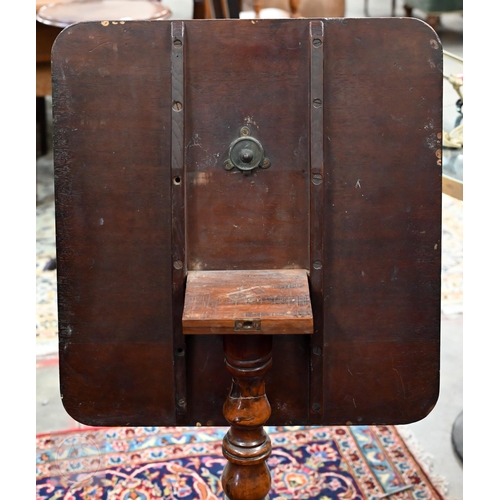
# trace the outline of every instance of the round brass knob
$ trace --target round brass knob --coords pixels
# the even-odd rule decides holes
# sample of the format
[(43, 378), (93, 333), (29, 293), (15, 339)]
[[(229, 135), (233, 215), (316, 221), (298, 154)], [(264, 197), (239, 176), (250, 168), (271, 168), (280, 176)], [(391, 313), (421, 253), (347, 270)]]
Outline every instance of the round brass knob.
[(241, 170), (249, 171), (259, 166), (264, 157), (264, 151), (262, 145), (254, 138), (249, 136), (245, 136), (237, 139), (230, 145), (229, 158), (232, 164)]
[(264, 156), (264, 149), (261, 143), (256, 139), (250, 135), (249, 127), (245, 126), (240, 128), (240, 136), (232, 142), (229, 148), (229, 156), (224, 162), (224, 168), (231, 171), (235, 166), (247, 175), (254, 169), (258, 167), (265, 169), (269, 168), (271, 164), (270, 160)]
[(242, 162), (246, 163), (250, 163), (252, 160), (254, 156), (252, 150), (248, 149), (242, 149), (240, 152), (240, 158)]

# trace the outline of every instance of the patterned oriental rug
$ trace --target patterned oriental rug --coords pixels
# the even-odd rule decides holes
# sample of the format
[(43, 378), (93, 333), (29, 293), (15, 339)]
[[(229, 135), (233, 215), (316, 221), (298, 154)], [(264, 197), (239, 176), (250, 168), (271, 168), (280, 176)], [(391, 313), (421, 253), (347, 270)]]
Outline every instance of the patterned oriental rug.
[[(223, 427), (179, 427), (87, 428), (78, 430), (38, 435), (37, 442), (36, 499), (95, 500), (148, 500), (153, 499), (220, 500), (222, 496), (220, 478), (225, 461), (221, 451), (221, 441), (227, 430)], [(432, 479), (424, 463), (419, 462), (395, 427), (390, 426), (333, 427), (266, 427), (273, 443), (273, 452), (268, 461), (272, 476), (273, 485), (270, 495), (270, 500), (380, 500), (442, 500), (446, 498), (444, 487), (436, 477)]]

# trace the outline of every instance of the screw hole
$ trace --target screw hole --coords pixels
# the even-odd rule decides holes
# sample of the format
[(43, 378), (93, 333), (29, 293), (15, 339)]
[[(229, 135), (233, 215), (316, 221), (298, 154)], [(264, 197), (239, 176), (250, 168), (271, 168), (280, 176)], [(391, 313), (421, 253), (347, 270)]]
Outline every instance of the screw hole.
[(181, 178), (180, 176), (176, 176), (173, 181), (175, 185), (180, 185), (181, 183)]

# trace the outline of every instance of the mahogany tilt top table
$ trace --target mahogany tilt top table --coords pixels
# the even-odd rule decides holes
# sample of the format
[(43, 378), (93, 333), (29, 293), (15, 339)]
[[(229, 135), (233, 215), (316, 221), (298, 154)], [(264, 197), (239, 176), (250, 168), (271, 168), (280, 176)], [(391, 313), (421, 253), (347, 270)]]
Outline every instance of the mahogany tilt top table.
[(438, 399), (440, 350), (442, 47), (433, 29), (417, 19), (329, 19), (84, 22), (67, 27), (57, 38), (52, 52), (55, 180), (61, 394), (68, 413), (88, 426), (231, 425), (223, 446), (228, 463), (222, 479), (227, 499), (264, 499), (271, 484), (265, 461), (272, 449), (262, 425), (300, 425), (403, 424), (425, 418)]

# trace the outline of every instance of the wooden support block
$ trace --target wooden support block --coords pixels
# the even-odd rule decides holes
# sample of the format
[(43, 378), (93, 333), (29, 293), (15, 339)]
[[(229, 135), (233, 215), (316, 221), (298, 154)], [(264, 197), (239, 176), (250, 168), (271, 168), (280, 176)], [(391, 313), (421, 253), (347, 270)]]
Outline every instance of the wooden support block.
[(307, 270), (299, 269), (282, 270), (192, 271), (188, 273), (182, 322), (184, 334), (313, 334), (313, 318), (309, 290)]

